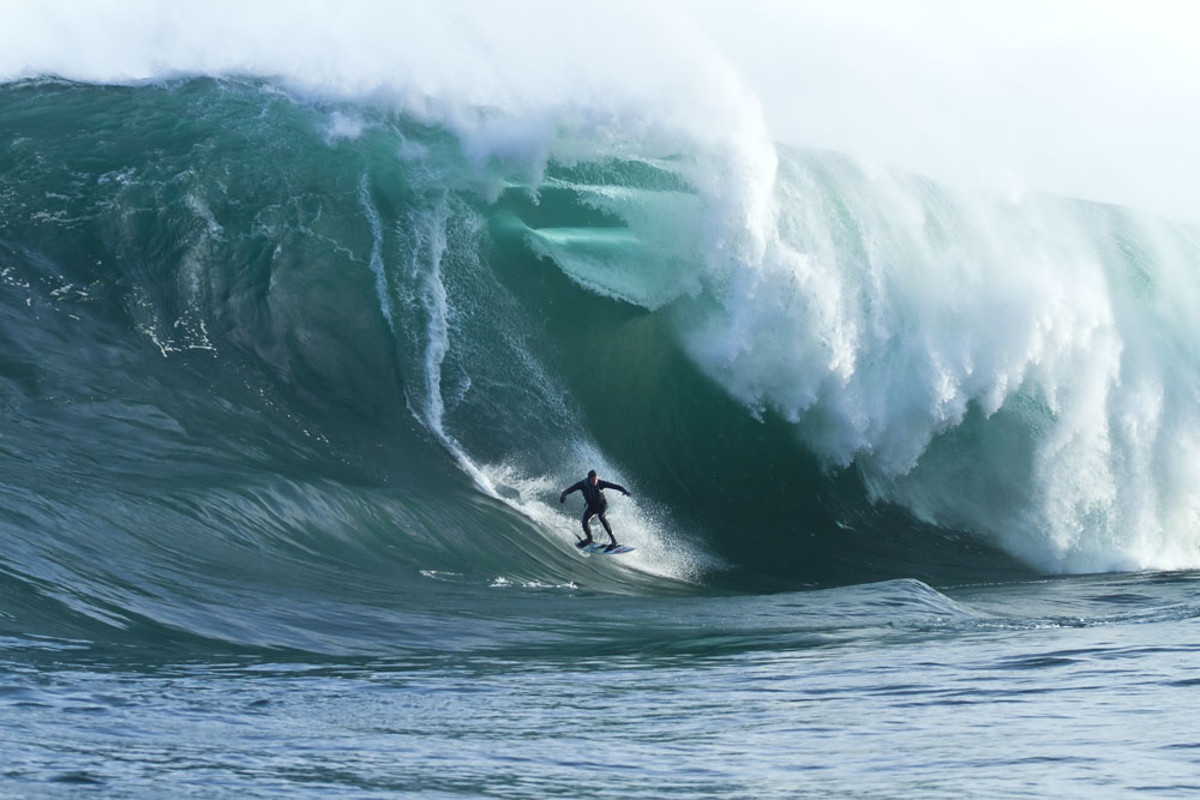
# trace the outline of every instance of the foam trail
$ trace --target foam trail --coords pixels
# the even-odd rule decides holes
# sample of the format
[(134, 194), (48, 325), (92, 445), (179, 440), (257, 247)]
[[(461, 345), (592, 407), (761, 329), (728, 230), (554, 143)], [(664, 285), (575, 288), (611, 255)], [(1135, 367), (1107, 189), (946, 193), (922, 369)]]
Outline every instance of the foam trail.
[(395, 333), (395, 325), (392, 313), (387, 276), (382, 258), (383, 238), (383, 223), (370, 195), (368, 177), (365, 173), (359, 183), (359, 200), (368, 222), (372, 237), (372, 244), (369, 259), (369, 266), (375, 277), (376, 293), (380, 303), (380, 309), (389, 328)]
[(426, 321), (422, 350), (424, 386), (420, 397), (408, 397), (409, 406), (416, 419), (434, 435), (481, 490), (496, 498), (501, 497), (491, 480), (470, 458), (463, 447), (444, 427), (445, 405), (442, 395), (442, 366), (450, 349), (450, 318), (452, 311), (442, 276), (443, 262), (447, 250), (446, 227), (451, 213), (448, 196), (443, 192), (432, 208), (423, 210), (408, 220), (403, 232), (413, 237), (412, 248), (404, 268), (408, 284), (406, 300), (411, 308), (414, 303), (425, 313)]
[(445, 226), (448, 212), (447, 200), (444, 195), (437, 205), (432, 217), (424, 226), (428, 240), (428, 271), (424, 278), (421, 293), (422, 304), (428, 314), (427, 347), (425, 361), (426, 392), (423, 422), (441, 436), (446, 437), (443, 422), (445, 408), (441, 393), (441, 375), (442, 365), (449, 348), (449, 317), (450, 311), (447, 294), (442, 278), (442, 263), (446, 250)]

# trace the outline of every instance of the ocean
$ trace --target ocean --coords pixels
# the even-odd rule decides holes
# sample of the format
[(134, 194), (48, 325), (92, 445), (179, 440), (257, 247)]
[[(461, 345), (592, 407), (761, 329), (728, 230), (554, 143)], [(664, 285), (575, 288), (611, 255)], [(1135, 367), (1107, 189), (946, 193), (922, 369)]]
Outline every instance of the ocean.
[[(955, 187), (823, 149), (689, 135), (676, 125), (580, 107), (546, 125), (496, 108), (315, 92), (280, 77), (189, 74), (119, 82), (33, 74), (0, 85), (0, 783), (6, 797), (1174, 797), (1200, 792), (1200, 737), (1192, 723), (1200, 614), (1200, 352), (1200, 237), (1195, 227), (1124, 207), (1037, 193), (1013, 197)], [(610, 493), (609, 518), (629, 555), (588, 557), (574, 549), (581, 500), (557, 495), (592, 468), (632, 493)]]

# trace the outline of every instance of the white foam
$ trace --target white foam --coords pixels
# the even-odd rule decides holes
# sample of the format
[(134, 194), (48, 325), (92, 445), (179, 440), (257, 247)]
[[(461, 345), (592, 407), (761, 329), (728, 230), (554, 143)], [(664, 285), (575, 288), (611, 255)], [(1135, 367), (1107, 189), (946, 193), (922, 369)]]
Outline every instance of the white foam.
[(455, 0), (312, 0), (290, 5), (264, 0), (93, 0), (9, 0), (0, 29), (0, 80), (52, 74), (83, 81), (126, 83), (196, 74), (268, 77), (325, 96), (385, 103), (461, 127), (476, 155), (533, 159), (553, 141), (558, 125), (582, 131), (620, 116), (716, 142), (768, 124), (777, 140), (831, 148), (968, 185), (984, 183), (1003, 190), (1039, 189), (1131, 204), (1200, 219), (1193, 143), (1200, 137), (1200, 63), (1191, 35), (1197, 11), (1177, 0), (1108, 5), (1098, 14), (1090, 0), (1060, 0), (1052, 14), (1019, 1), (979, 9), (940, 0), (781, 3), (759, 0), (733, 4), (703, 0), (582, 0), (565, 5), (547, 0), (494, 4)]
[[(587, 465), (607, 480), (624, 485), (631, 493), (630, 497), (617, 496), (612, 499), (607, 516), (619, 541), (638, 549), (613, 561), (614, 568), (630, 568), (648, 574), (689, 582), (699, 581), (707, 572), (720, 568), (721, 564), (705, 551), (702, 543), (688, 539), (677, 532), (669, 514), (638, 495), (638, 487), (620, 479), (621, 472), (592, 443), (576, 442), (554, 473), (531, 474), (528, 467), (511, 463), (484, 465), (478, 468), (484, 475), (493, 495), (558, 538), (566, 547), (582, 536), (578, 495), (569, 496), (567, 505), (548, 502), (546, 498), (555, 497), (565, 488), (583, 477), (570, 471), (576, 465)], [(591, 520), (592, 534), (599, 541), (606, 541), (606, 535), (598, 520)]]
[[(1050, 571), (1200, 567), (1200, 536), (1194, 523), (1200, 496), (1194, 444), (1200, 425), (1197, 362), (1193, 358), (1200, 320), (1185, 310), (1198, 291), (1189, 273), (1200, 248), (1188, 235), (1128, 213), (1083, 208), (1049, 198), (1027, 198), (1018, 205), (989, 195), (948, 192), (900, 175), (859, 171), (838, 158), (786, 171), (762, 258), (748, 251), (712, 259), (708, 298), (677, 315), (681, 337), (699, 364), (752, 409), (771, 410), (796, 423), (798, 436), (830, 464), (855, 464), (878, 497), (901, 503), (932, 522), (981, 531), (1012, 552)], [(980, 440), (939, 439), (960, 427), (973, 407), (986, 419)]]
[[(310, 2), (296, 7), (262, 1), (178, 0), (168, 5), (144, 0), (105, 0), (84, 4), (63, 0), (6, 5), (4, 26), (0, 30), (0, 81), (46, 74), (95, 83), (137, 83), (181, 76), (266, 77), (312, 95), (390, 106), (458, 130), (466, 154), (482, 164), (495, 159), (535, 166), (543, 162), (560, 129), (593, 130), (611, 125), (614, 119), (637, 120), (649, 130), (688, 130), (705, 139), (721, 140), (731, 131), (761, 124), (761, 111), (709, 37), (674, 6), (623, 2), (573, 4), (567, 14), (559, 3), (532, 1), (515, 10), (503, 5), (462, 2)], [(345, 114), (330, 119), (328, 135), (333, 138), (358, 136), (362, 123)]]
[(330, 115), (325, 130), (326, 141), (332, 145), (344, 140), (349, 141), (357, 140), (367, 128), (367, 123), (361, 116), (351, 115), (341, 111), (336, 111)]
[(368, 178), (364, 173), (359, 186), (359, 199), (368, 223), (372, 237), (372, 245), (368, 263), (371, 270), (375, 277), (376, 294), (379, 300), (381, 312), (390, 329), (395, 330), (389, 286), (382, 255), (383, 245), (383, 227), (382, 220), (371, 196)]

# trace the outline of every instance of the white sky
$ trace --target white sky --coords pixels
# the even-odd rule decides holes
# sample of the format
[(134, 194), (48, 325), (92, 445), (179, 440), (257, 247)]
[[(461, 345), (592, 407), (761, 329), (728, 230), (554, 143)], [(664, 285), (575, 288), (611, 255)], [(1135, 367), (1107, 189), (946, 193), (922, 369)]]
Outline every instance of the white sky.
[(853, 0), (793, 2), (745, 1), (735, 15), (720, 1), (697, 5), (695, 13), (759, 96), (775, 139), (834, 149), (952, 181), (982, 183), (1007, 190), (1039, 189), (1126, 204), (1200, 222), (1200, 3), (1151, 0), (1007, 0), (1003, 2)]

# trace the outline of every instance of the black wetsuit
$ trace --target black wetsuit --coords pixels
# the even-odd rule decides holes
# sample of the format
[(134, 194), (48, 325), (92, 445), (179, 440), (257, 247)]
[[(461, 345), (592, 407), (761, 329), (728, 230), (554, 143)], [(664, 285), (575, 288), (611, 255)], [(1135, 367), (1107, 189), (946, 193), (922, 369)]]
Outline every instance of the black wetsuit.
[(598, 517), (613, 545), (617, 543), (605, 514), (607, 507), (607, 501), (603, 492), (604, 489), (615, 489), (626, 495), (630, 494), (625, 488), (619, 485), (602, 480), (592, 484), (589, 479), (584, 479), (564, 490), (560, 497), (560, 502), (564, 502), (566, 496), (576, 491), (581, 491), (584, 497), (586, 505), (582, 518), (582, 526), (586, 537), (585, 542), (592, 542), (592, 537), (589, 522), (593, 516)]

